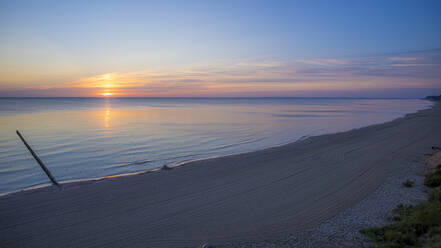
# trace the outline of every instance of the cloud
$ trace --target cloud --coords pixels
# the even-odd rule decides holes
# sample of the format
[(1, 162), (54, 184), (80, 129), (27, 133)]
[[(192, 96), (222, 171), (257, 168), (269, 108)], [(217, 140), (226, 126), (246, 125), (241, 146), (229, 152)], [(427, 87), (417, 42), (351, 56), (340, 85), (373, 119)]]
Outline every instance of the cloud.
[(0, 95), (10, 95), (14, 93), (18, 95), (34, 95), (73, 96), (98, 96), (104, 92), (110, 92), (117, 96), (235, 96), (266, 95), (270, 96), (307, 94), (313, 95), (319, 92), (329, 92), (329, 96), (336, 92), (377, 91), (383, 89), (416, 88), (441, 88), (441, 50), (410, 52), (400, 54), (341, 58), (323, 58), (292, 60), (251, 60), (225, 61), (194, 65), (188, 65), (176, 68), (142, 70), (131, 72), (112, 72), (86, 77), (55, 85), (43, 85), (15, 88), (8, 84), (10, 88), (0, 87)]
[(360, 57), (340, 59), (326, 59), (302, 60), (296, 62), (306, 65), (298, 73), (306, 76), (315, 77), (319, 76), (329, 78), (327, 79), (335, 78), (339, 79), (350, 78), (361, 81), (367, 78), (378, 78), (379, 80), (389, 78), (405, 80), (410, 79), (421, 79), (420, 81), (428, 79), (439, 84), (441, 77), (441, 50), (434, 50), (427, 52), (428, 51), (398, 54), (393, 56), (383, 55), (378, 56)]
[(323, 58), (319, 58), (317, 59), (308, 59), (298, 60), (298, 62), (311, 65), (324, 66), (347, 65), (349, 65), (354, 63), (355, 62), (349, 59), (337, 59)]
[(410, 61), (411, 62), (419, 60), (420, 60), (424, 59), (420, 57), (399, 57), (393, 56), (395, 57), (388, 57), (387, 59), (391, 61), (408, 62)]

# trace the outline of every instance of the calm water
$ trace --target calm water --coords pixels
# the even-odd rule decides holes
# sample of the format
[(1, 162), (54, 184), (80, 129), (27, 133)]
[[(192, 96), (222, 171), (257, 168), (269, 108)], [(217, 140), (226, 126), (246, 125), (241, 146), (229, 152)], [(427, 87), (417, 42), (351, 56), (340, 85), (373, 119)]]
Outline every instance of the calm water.
[(244, 152), (289, 143), (306, 136), (342, 131), (377, 123), (385, 122), (415, 111), (429, 107), (431, 103), (423, 100), (333, 99), (288, 98), (234, 99), (176, 99), (56, 98), (0, 98), (0, 194), (34, 186), (48, 184), (48, 180), (14, 132), (18, 129), (23, 135), (59, 181), (63, 181), (99, 177), (148, 170), (166, 165), (173, 165), (187, 161), (221, 155)]

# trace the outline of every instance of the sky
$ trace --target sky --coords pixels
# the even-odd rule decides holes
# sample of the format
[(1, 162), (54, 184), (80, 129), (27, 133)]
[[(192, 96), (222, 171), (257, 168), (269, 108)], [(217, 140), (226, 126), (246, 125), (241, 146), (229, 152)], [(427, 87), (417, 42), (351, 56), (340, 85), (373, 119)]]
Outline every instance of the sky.
[(0, 96), (34, 97), (93, 96), (156, 97), (259, 97), (263, 96), (336, 97), (418, 97), (441, 94), (441, 1), (412, 0), (364, 1), (227, 1), (43, 1), (0, 1)]

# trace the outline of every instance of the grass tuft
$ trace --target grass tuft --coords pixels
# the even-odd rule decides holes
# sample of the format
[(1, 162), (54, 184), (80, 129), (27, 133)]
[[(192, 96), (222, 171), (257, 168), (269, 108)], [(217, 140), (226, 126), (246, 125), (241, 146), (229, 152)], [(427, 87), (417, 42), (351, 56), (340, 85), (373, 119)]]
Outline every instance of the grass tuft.
[(408, 187), (409, 188), (413, 186), (414, 182), (409, 180), (404, 181), (402, 184), (404, 187)]

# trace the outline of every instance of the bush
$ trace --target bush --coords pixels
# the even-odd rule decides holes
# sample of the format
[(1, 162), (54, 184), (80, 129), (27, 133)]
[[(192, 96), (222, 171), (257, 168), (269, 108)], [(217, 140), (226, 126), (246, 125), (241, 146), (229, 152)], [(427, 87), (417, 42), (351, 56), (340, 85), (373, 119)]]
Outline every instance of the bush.
[(441, 203), (441, 190), (437, 190), (432, 192), (429, 194), (429, 196), (428, 200), (432, 202), (437, 202)]
[(384, 240), (383, 238), (385, 231), (386, 230), (382, 227), (368, 227), (370, 228), (365, 228), (360, 230), (360, 234), (361, 233), (365, 235), (375, 241), (380, 242)]
[(437, 167), (436, 171), (433, 172), (426, 175), (426, 177), (424, 181), (424, 185), (428, 186), (429, 187), (433, 187), (431, 188), (437, 187), (441, 185), (441, 169), (438, 169)]

